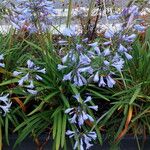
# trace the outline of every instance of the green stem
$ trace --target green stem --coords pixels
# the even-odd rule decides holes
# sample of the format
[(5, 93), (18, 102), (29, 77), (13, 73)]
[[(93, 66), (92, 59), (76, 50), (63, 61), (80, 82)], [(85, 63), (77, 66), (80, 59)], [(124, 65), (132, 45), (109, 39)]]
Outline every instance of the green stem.
[(71, 23), (71, 18), (72, 6), (72, 0), (69, 0), (68, 13), (66, 26), (69, 27), (70, 27)]
[(124, 84), (125, 88), (126, 90), (127, 88), (127, 86), (122, 73), (120, 70), (120, 74)]

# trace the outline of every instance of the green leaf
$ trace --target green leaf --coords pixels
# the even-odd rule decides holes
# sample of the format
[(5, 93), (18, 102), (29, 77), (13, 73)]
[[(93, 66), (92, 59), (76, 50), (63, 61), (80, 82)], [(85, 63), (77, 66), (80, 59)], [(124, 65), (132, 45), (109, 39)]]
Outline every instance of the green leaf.
[(141, 90), (141, 86), (138, 86), (135, 91), (131, 99), (130, 100), (129, 104), (131, 105), (137, 97), (138, 95)]
[(18, 79), (12, 79), (10, 80), (5, 81), (1, 83), (0, 82), (0, 86), (2, 86), (14, 83), (18, 82)]
[(59, 150), (61, 140), (62, 126), (62, 116), (60, 111), (57, 118), (57, 129), (56, 142), (56, 150)]
[(61, 139), (61, 148), (63, 148), (65, 143), (65, 139), (66, 129), (67, 117), (65, 113), (63, 116), (62, 124), (62, 128)]
[(50, 102), (51, 98), (58, 94), (59, 92), (60, 91), (56, 91), (48, 95), (44, 98), (44, 101), (49, 102)]
[(107, 101), (111, 101), (105, 96), (104, 96), (101, 94), (95, 91), (88, 89), (87, 90), (91, 93), (92, 93), (96, 96), (101, 98)]
[(42, 51), (42, 48), (35, 44), (26, 40), (24, 40), (26, 43), (35, 48), (38, 50)]
[(9, 145), (9, 144), (8, 135), (9, 137), (8, 132), (8, 116), (6, 114), (5, 121), (5, 136), (7, 144)]

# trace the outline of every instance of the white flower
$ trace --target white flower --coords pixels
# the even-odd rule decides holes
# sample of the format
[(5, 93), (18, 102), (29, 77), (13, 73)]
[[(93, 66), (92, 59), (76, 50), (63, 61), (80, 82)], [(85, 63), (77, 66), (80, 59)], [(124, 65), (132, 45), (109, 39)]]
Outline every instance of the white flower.
[(97, 86), (102, 87), (100, 86), (105, 87), (106, 85), (106, 83), (104, 81), (104, 77), (102, 76), (101, 75), (99, 85)]
[(4, 69), (5, 65), (4, 63), (0, 63), (0, 67), (3, 67)]
[(30, 85), (26, 86), (28, 88), (33, 89), (34, 88), (33, 81), (34, 80), (30, 80)]
[(58, 70), (62, 70), (68, 67), (60, 64), (58, 64), (58, 68), (57, 66)]
[(99, 73), (98, 70), (94, 76), (93, 82), (94, 80), (94, 82), (98, 82), (99, 80)]
[(38, 92), (35, 90), (27, 89), (27, 91), (31, 94), (36, 95)]
[(3, 102), (4, 104), (5, 105), (0, 105), (0, 107), (4, 112), (4, 114), (3, 114), (5, 117), (6, 113), (8, 113), (12, 103), (10, 102), (9, 97), (8, 99), (9, 94), (6, 95), (2, 96), (0, 96), (0, 102)]
[(3, 60), (4, 59), (4, 55), (2, 53), (0, 56), (0, 60)]
[(77, 123), (76, 120), (77, 119), (77, 115), (75, 113), (72, 118), (69, 119), (70, 123)]
[(95, 106), (88, 106), (89, 108), (94, 110), (97, 111), (98, 111), (98, 106), (97, 105)]
[(43, 80), (43, 78), (38, 75), (37, 75), (34, 77), (38, 80)]
[(19, 86), (22, 86), (24, 82), (28, 80), (29, 78), (29, 73), (28, 73), (18, 81)]
[(92, 98), (93, 97), (89, 96), (85, 99), (84, 103), (86, 103), (92, 100)]
[(23, 73), (22, 72), (16, 71), (14, 71), (13, 74), (14, 78), (15, 77), (19, 75)]
[(79, 93), (73, 96), (78, 102), (80, 102), (80, 98), (81, 98)]
[(67, 114), (71, 112), (71, 111), (75, 109), (73, 108), (69, 108), (65, 110), (66, 115)]
[(36, 65), (30, 60), (28, 60), (27, 63), (28, 68), (30, 69), (34, 67)]
[(75, 132), (70, 130), (67, 130), (66, 135), (68, 135), (70, 138), (74, 136)]
[(88, 113), (87, 115), (88, 119), (92, 122), (94, 122), (94, 120)]
[(65, 55), (62, 59), (62, 63), (65, 63), (67, 61), (69, 54)]
[(46, 73), (46, 69), (44, 68), (40, 70), (36, 70), (39, 72), (45, 74)]

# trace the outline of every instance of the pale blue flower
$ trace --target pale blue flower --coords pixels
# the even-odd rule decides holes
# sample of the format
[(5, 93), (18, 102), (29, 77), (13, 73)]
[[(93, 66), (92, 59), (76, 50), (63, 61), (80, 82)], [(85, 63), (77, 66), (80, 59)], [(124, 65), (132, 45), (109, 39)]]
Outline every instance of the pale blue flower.
[(26, 75), (21, 78), (18, 82), (19, 86), (22, 86), (24, 82), (29, 80), (29, 73), (26, 74)]
[(65, 36), (70, 36), (68, 37), (76, 36), (76, 32), (74, 27), (70, 27), (72, 28), (66, 28), (64, 29), (62, 34)]
[(68, 137), (71, 138), (75, 135), (75, 131), (67, 130), (66, 133), (66, 135), (70, 136)]
[(69, 73), (65, 75), (64, 74), (63, 81), (67, 81), (67, 80), (71, 81), (72, 77), (72, 72)]
[(46, 73), (46, 69), (45, 68), (37, 70), (39, 72), (45, 74)]
[(94, 47), (98, 47), (98, 42), (93, 42), (95, 43), (88, 44), (89, 46)]
[(88, 114), (86, 114), (88, 118), (91, 122), (95, 122), (94, 121), (93, 117)]
[(114, 31), (113, 31), (109, 29), (110, 30), (108, 30), (104, 33), (104, 37), (107, 38), (112, 38), (114, 35)]
[(76, 113), (75, 113), (72, 118), (69, 119), (70, 123), (75, 124), (73, 123), (78, 123), (76, 121), (77, 117), (78, 117)]
[(12, 103), (9, 98), (8, 99), (9, 94), (5, 95), (1, 95), (0, 98), (0, 102), (4, 102), (0, 105), (0, 107), (4, 113), (3, 116), (5, 116), (9, 111)]
[(138, 31), (142, 32), (147, 28), (141, 25), (137, 24), (138, 25), (134, 25), (134, 29), (136, 29)]
[(131, 55), (126, 52), (124, 53), (127, 59), (129, 60), (133, 58)]
[(109, 88), (111, 88), (115, 85), (116, 81), (110, 77), (110, 75), (108, 75), (107, 77), (106, 75), (107, 84)]
[(116, 53), (114, 57), (113, 56), (112, 65), (114, 67), (119, 71), (121, 71), (122, 67), (123, 69), (124, 64), (124, 60)]
[(98, 86), (101, 87), (101, 86), (104, 87), (106, 86), (106, 83), (104, 81), (104, 77), (102, 76), (101, 75), (100, 80)]
[(27, 62), (27, 66), (30, 70), (31, 69), (36, 65), (32, 62), (34, 61), (28, 60)]
[(41, 76), (37, 75), (35, 76), (36, 80), (43, 80), (43, 78)]
[(133, 42), (137, 36), (136, 34), (133, 34), (129, 36), (125, 35), (123, 36), (123, 40), (127, 42)]
[(65, 110), (66, 115), (67, 114), (70, 114), (71, 111), (75, 109), (73, 108), (69, 108)]
[(30, 94), (35, 95), (38, 93), (36, 90), (28, 89), (27, 90)]
[(27, 86), (25, 87), (32, 89), (34, 88), (33, 80), (28, 81), (31, 83)]
[(4, 69), (5, 65), (4, 63), (0, 63), (0, 67), (3, 67)]
[(4, 55), (2, 53), (0, 56), (0, 60), (4, 60)]
[(99, 47), (94, 47), (95, 54), (96, 53), (99, 57), (101, 54), (101, 52)]
[(113, 14), (115, 15), (108, 16), (108, 19), (111, 21), (120, 19), (121, 15), (122, 14)]
[(82, 53), (79, 57), (79, 64), (88, 65), (90, 64), (91, 60), (87, 55), (83, 54)]
[(114, 67), (119, 71), (121, 71), (122, 67), (123, 69), (124, 64), (124, 60), (122, 59), (118, 60), (120, 61), (116, 61), (112, 63), (113, 68)]
[(65, 55), (62, 59), (62, 63), (65, 63), (67, 61), (69, 54)]
[(14, 78), (15, 77), (19, 75), (23, 73), (19, 71), (14, 71), (13, 74)]
[(126, 48), (121, 44), (120, 43), (118, 50), (118, 52), (126, 52), (127, 50), (127, 48)]
[(78, 70), (80, 73), (85, 72), (83, 73), (88, 72), (90, 74), (94, 73), (93, 72), (93, 68), (92, 70), (91, 66), (89, 66), (87, 67), (79, 68)]
[(108, 48), (103, 51), (103, 55), (106, 56), (110, 55), (110, 49)]
[(96, 105), (94, 106), (88, 106), (89, 108), (94, 110), (97, 111), (98, 111), (98, 106)]
[(113, 43), (110, 41), (106, 41), (108, 42), (104, 42), (103, 45), (106, 46), (111, 45)]
[(67, 68), (67, 66), (59, 64), (58, 63), (58, 68), (57, 66), (58, 70), (62, 70), (66, 68)]
[(93, 82), (94, 80), (94, 82), (98, 82), (99, 80), (99, 73), (98, 70), (94, 76)]
[(82, 86), (87, 84), (87, 80), (78, 72), (77, 73), (74, 77), (73, 80), (75, 85), (78, 86)]
[(79, 93), (73, 96), (78, 102), (80, 102), (80, 98), (81, 98)]
[(111, 65), (110, 64), (110, 62), (106, 60), (104, 60), (104, 64), (107, 66)]

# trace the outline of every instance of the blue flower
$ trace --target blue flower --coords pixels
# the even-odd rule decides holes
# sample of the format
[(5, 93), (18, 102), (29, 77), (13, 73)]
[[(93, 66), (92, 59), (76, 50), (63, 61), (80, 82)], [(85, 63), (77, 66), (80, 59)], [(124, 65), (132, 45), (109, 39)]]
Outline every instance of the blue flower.
[(110, 77), (110, 75), (108, 75), (107, 77), (106, 75), (107, 84), (109, 88), (111, 88), (115, 85), (116, 81)]
[(69, 80), (70, 82), (72, 78), (72, 72), (69, 73), (65, 75), (64, 74), (63, 81)]
[(104, 81), (104, 77), (102, 76), (101, 75), (100, 80), (98, 86), (101, 87), (101, 86), (104, 87), (106, 86), (106, 83)]
[(107, 38), (112, 38), (114, 35), (114, 31), (110, 30), (108, 30), (104, 33), (104, 37)]
[(134, 29), (136, 29), (138, 31), (142, 32), (147, 28), (141, 25), (137, 24), (138, 25), (134, 25)]

